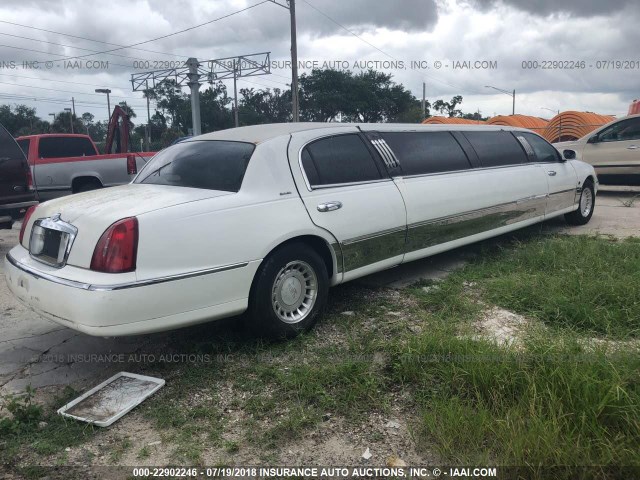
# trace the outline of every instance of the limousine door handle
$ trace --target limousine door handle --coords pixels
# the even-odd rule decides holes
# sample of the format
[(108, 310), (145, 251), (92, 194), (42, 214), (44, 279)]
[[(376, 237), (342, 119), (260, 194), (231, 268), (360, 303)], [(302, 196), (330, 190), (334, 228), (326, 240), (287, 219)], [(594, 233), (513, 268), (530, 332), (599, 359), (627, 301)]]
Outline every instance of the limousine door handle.
[(556, 176), (557, 172), (556, 174), (556, 171), (549, 171), (547, 172), (549, 176)]
[(343, 204), (339, 201), (332, 201), (328, 202), (322, 203), (317, 206), (317, 210), (320, 212), (325, 212), (337, 210), (341, 208)]

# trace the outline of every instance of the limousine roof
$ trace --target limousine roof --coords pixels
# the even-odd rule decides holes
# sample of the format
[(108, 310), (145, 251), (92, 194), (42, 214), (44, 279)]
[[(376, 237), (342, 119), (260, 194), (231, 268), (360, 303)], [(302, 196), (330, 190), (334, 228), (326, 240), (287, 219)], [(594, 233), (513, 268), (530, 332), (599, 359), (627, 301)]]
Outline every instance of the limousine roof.
[(527, 129), (507, 126), (479, 125), (449, 125), (399, 124), (365, 123), (346, 123), (301, 122), (297, 123), (278, 123), (257, 125), (226, 129), (201, 135), (185, 141), (204, 140), (219, 140), (240, 141), (258, 144), (277, 137), (301, 131), (316, 130), (331, 128), (340, 128), (357, 127), (364, 131), (429, 131), (456, 130), (467, 131), (471, 130), (478, 131), (502, 130), (523, 131), (528, 131)]

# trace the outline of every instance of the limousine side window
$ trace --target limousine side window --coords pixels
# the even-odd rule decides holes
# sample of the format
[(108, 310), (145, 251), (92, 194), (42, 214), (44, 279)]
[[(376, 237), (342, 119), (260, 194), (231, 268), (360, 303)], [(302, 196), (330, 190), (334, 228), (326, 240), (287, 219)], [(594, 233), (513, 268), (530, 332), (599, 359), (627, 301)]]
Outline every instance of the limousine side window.
[(349, 183), (380, 180), (382, 176), (372, 155), (362, 139), (358, 134), (344, 134), (320, 139), (309, 144), (304, 148), (301, 155), (302, 165), (310, 185), (313, 187)]
[(529, 145), (530, 145), (534, 152), (538, 162), (555, 162), (559, 161), (559, 155), (556, 149), (539, 136), (532, 133), (522, 132), (518, 132), (516, 136), (522, 136)]
[(525, 152), (516, 138), (509, 131), (467, 131), (463, 134), (469, 141), (476, 152), (483, 167), (495, 167), (524, 164), (528, 161)]
[(466, 155), (454, 137), (448, 132), (381, 132), (381, 136), (391, 148), (398, 159), (401, 166), (403, 175), (418, 175), (470, 169), (471, 165)]

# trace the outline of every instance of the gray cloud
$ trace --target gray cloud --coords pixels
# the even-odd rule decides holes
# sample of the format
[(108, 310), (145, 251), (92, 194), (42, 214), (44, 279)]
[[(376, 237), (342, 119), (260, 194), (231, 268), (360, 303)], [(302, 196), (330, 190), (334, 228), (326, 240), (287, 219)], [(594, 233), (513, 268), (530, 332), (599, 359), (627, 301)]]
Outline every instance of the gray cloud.
[(470, 3), (477, 5), (481, 8), (486, 9), (490, 9), (497, 5), (501, 4), (510, 5), (521, 10), (526, 11), (535, 15), (545, 16), (553, 14), (567, 13), (577, 17), (588, 17), (598, 15), (605, 15), (614, 13), (629, 7), (638, 7), (638, 0), (618, 0), (611, 2), (600, 0), (466, 0)]
[[(390, 71), (396, 80), (420, 95), (422, 80), (427, 81), (428, 98), (449, 98), (457, 93), (465, 96), (464, 111), (475, 109), (471, 99), (490, 99), (493, 92), (483, 87), (488, 84), (518, 91), (518, 107), (525, 107), (528, 97), (530, 111), (540, 116), (540, 107), (569, 108), (580, 101), (596, 110), (606, 108), (606, 100), (593, 100), (618, 95), (621, 99), (616, 108), (634, 94), (638, 71), (523, 70), (521, 60), (572, 60), (637, 59), (636, 45), (640, 42), (640, 32), (630, 6), (609, 13), (609, 8), (578, 1), (458, 0), (466, 9), (441, 0), (372, 1), (307, 0), (334, 19), (395, 57), (404, 60), (459, 60), (496, 59), (500, 63), (497, 71)], [(113, 0), (109, 3), (74, 0), (61, 0), (59, 9), (41, 11), (37, 0), (5, 0), (0, 7), (0, 18), (39, 27), (120, 44), (129, 44), (173, 32), (241, 8), (237, 3), (203, 0), (148, 1)], [(244, 13), (198, 29), (141, 46), (167, 54), (155, 54), (128, 49), (117, 53), (150, 60), (179, 59), (180, 55), (197, 56), (200, 60), (271, 50), (273, 59), (289, 59), (289, 20), (286, 9), (267, 3)], [(366, 59), (389, 60), (371, 46), (351, 36), (301, 0), (297, 0), (299, 57), (306, 60)], [(135, 96), (128, 81), (133, 68), (112, 66), (108, 71), (50, 71), (13, 73), (66, 81), (94, 83), (116, 89), (121, 96)], [(86, 52), (0, 36), (0, 42), (46, 51), (49, 55), (0, 48), (0, 59), (44, 59), (50, 56), (81, 55)], [(53, 34), (1, 25), (0, 31), (101, 50), (108, 46)], [(241, 80), (240, 87), (286, 87), (291, 72), (282, 68), (270, 76)], [(93, 87), (4, 77), (0, 80), (66, 90), (93, 92)], [(0, 85), (0, 91), (50, 97), (71, 97), (67, 94)], [(129, 65), (133, 60), (102, 55), (96, 58)], [(507, 97), (496, 95), (497, 110), (511, 103)], [(95, 108), (96, 115), (103, 116), (105, 108)], [(564, 11), (550, 20), (545, 16)], [(42, 115), (50, 106), (44, 105), (39, 111)], [(86, 99), (103, 101), (100, 97), (91, 96)], [(446, 17), (446, 22), (437, 23), (440, 17)], [(250, 6), (259, 0), (246, 0)], [(431, 32), (436, 35), (418, 35)]]

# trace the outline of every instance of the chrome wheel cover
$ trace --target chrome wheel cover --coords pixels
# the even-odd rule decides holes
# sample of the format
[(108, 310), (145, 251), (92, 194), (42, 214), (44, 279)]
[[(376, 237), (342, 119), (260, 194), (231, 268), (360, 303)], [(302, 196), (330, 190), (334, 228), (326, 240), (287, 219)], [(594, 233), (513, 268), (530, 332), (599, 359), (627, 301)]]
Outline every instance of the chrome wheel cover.
[(288, 324), (294, 324), (303, 320), (309, 315), (312, 310), (318, 295), (318, 283), (316, 273), (310, 265), (302, 261), (293, 261), (286, 264), (277, 274), (272, 289), (272, 308), (279, 319)]
[(580, 212), (583, 217), (588, 217), (593, 207), (593, 194), (590, 188), (583, 188), (582, 193), (580, 199)]

